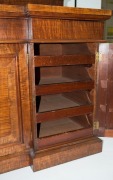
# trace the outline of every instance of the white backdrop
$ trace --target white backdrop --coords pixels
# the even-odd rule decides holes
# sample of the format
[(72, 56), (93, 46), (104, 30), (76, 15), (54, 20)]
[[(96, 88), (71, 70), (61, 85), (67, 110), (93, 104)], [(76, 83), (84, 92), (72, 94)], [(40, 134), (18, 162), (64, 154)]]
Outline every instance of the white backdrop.
[[(102, 9), (101, 8), (101, 0), (76, 0), (76, 7), (92, 8)], [(68, 6), (73, 7), (75, 6), (75, 0), (64, 0), (64, 6)]]
[(64, 0), (64, 6), (75, 7), (75, 0)]

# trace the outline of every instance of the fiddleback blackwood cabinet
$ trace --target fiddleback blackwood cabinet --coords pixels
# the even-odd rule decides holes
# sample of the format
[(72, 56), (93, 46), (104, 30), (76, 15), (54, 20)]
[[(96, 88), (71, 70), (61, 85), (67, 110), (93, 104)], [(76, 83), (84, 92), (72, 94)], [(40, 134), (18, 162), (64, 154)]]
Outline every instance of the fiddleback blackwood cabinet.
[(34, 171), (42, 169), (100, 152), (102, 149), (102, 141), (96, 137), (101, 131), (101, 127), (99, 130), (99, 122), (98, 117), (100, 116), (97, 102), (98, 96), (97, 80), (99, 64), (99, 43), (103, 44), (103, 33), (104, 21), (111, 17), (111, 11), (107, 10), (101, 10), (74, 8), (56, 6), (38, 5), (29, 4), (25, 6), (20, 6), (0, 5), (0, 23), (1, 27), (0, 32), (0, 95), (0, 155), (0, 160), (1, 164), (0, 169), (1, 173), (27, 166), (32, 165)]

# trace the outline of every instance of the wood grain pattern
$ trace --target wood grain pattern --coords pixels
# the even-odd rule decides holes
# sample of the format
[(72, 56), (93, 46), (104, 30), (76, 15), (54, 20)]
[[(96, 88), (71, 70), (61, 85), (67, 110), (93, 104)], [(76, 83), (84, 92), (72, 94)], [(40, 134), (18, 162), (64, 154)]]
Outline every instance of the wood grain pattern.
[(96, 117), (98, 122), (99, 120), (100, 127), (98, 131), (98, 132), (95, 133), (101, 136), (107, 135), (107, 136), (111, 134), (112, 135), (113, 122), (112, 118), (113, 112), (113, 101), (111, 97), (112, 96), (113, 84), (112, 72), (113, 58), (113, 45), (108, 43), (102, 43), (104, 44), (99, 44), (98, 49), (99, 55), (98, 59), (99, 59), (97, 67), (97, 74), (98, 78), (97, 85), (98, 85), (96, 91), (97, 89), (97, 97), (98, 101), (96, 103)]
[(59, 5), (60, 6), (61, 5), (62, 7), (63, 3), (63, 0), (54, 0), (56, 1), (52, 0), (18, 0), (20, 1), (14, 0), (1, 0), (0, 3), (3, 4), (8, 4), (12, 5), (10, 4), (15, 5), (25, 5), (29, 3), (36, 4), (40, 4), (55, 5)]
[(102, 150), (102, 141), (96, 138), (92, 137), (83, 139), (80, 140), (75, 142), (71, 142), (60, 146), (56, 146), (56, 147), (48, 149), (44, 151), (40, 151), (38, 152), (33, 160), (33, 170), (36, 171), (51, 167), (56, 165), (60, 164), (83, 157), (103, 151)]
[(21, 19), (0, 19), (0, 23), (2, 27), (0, 31), (0, 41), (17, 40), (27, 40), (28, 38), (28, 31), (27, 24), (27, 20)]
[(35, 91), (37, 96), (41, 95), (50, 94), (54, 94), (67, 92), (71, 92), (77, 90), (90, 90), (94, 88), (94, 83), (92, 82), (75, 82), (73, 83), (65, 83), (61, 84), (47, 85), (37, 85)]
[[(30, 147), (31, 139), (31, 133), (30, 135), (31, 130), (30, 119), (29, 93), (28, 74), (27, 66), (26, 61), (26, 53), (27, 47), (26, 45), (12, 44), (0, 44), (0, 81), (1, 85), (0, 92), (2, 95), (0, 98), (0, 109), (3, 111), (0, 111), (0, 150), (1, 164), (0, 173), (4, 172), (25, 166), (29, 165), (29, 163), (28, 152), (26, 156), (26, 149), (27, 151)], [(24, 158), (25, 156), (26, 160), (22, 158)], [(5, 167), (5, 163), (6, 161), (6, 165)], [(20, 153), (19, 155), (17, 154)]]
[(36, 120), (38, 123), (41, 122), (45, 122), (43, 121), (58, 119), (66, 117), (71, 117), (80, 115), (92, 113), (93, 111), (93, 106), (89, 105), (90, 106), (84, 106), (71, 108), (58, 110), (49, 112), (41, 113), (37, 113), (36, 116)]
[(71, 39), (72, 40), (68, 39), (64, 40), (66, 39), (32, 39), (30, 35), (29, 41), (27, 42), (32, 43), (38, 43), (36, 42), (41, 43), (52, 43), (50, 44), (57, 43), (106, 43), (106, 40), (104, 39), (73, 39), (75, 40)]
[[(81, 40), (88, 39), (103, 39), (103, 29), (104, 25), (103, 22), (83, 21), (66, 20), (50, 19), (41, 19), (35, 18), (32, 20), (33, 30), (33, 39), (42, 40), (49, 40), (53, 39), (58, 40), (63, 40), (65, 39), (70, 40), (73, 39), (71, 40), (83, 39)], [(88, 32), (90, 33), (87, 33)]]
[(48, 17), (49, 20), (49, 16), (52, 20), (52, 18), (59, 19), (74, 19), (77, 20), (75, 19), (83, 20), (81, 19), (86, 20), (105, 20), (110, 18), (112, 14), (113, 13), (109, 10), (90, 9), (82, 8), (65, 7), (54, 6), (50, 6), (46, 5), (45, 6), (41, 5), (28, 4), (26, 8), (27, 11), (29, 15), (35, 17), (33, 16), (44, 17), (42, 18)]
[(93, 135), (93, 131), (91, 127), (87, 128), (84, 128), (80, 130), (72, 131), (60, 134), (55, 135), (42, 138), (38, 138), (37, 140), (38, 146), (38, 150), (45, 149), (52, 146), (53, 147), (65, 142), (66, 143), (72, 140), (75, 141), (79, 139), (79, 138), (88, 137), (92, 136)]
[(104, 136), (107, 137), (113, 137), (113, 130), (111, 129), (106, 129), (105, 132)]
[(16, 155), (14, 154), (4, 157), (0, 157), (0, 164), (1, 162), (0, 169), (0, 173), (2, 173), (17, 169), (28, 166), (32, 163), (31, 162), (29, 154), (27, 152), (25, 153), (20, 152), (22, 153), (16, 153)]
[(70, 65), (88, 64), (94, 64), (95, 60), (95, 55), (82, 55), (78, 54), (80, 55), (71, 55), (55, 56), (37, 56), (39, 57), (35, 56), (34, 59), (35, 63), (35, 67), (55, 66)]
[(21, 112), (19, 108), (20, 104), (21, 103), (17, 100), (20, 99), (20, 95), (18, 83), (19, 79), (18, 74), (18, 60), (16, 55), (14, 54), (11, 56), (8, 54), (5, 55), (0, 57), (0, 83), (1, 85), (0, 90), (0, 94), (2, 94), (2, 96), (0, 98), (0, 110), (1, 108), (0, 115), (0, 144), (4, 145), (3, 144), (16, 142), (20, 140), (21, 136), (21, 135), (18, 124), (19, 124), (19, 120), (21, 123)]
[(107, 108), (106, 123), (106, 129), (113, 129), (113, 118), (112, 120), (113, 114), (113, 99), (110, 97), (112, 97), (113, 87), (113, 78), (112, 74), (113, 70), (112, 67), (113, 69), (113, 43), (109, 44), (108, 60), (105, 61), (108, 61), (108, 70), (107, 85), (107, 101), (106, 99), (107, 103)]
[[(49, 167), (91, 154), (93, 154), (101, 151), (102, 145), (101, 141), (93, 137), (93, 115), (95, 104), (93, 96), (94, 96), (95, 76), (94, 70), (95, 68), (95, 51), (94, 42), (104, 42), (103, 37), (103, 33), (104, 21), (112, 15), (111, 11), (107, 10), (100, 10), (64, 7), (56, 6), (47, 6), (29, 4), (25, 6), (0, 5), (0, 85), (1, 83), (0, 90), (0, 145), (0, 173), (6, 172), (18, 168), (24, 167), (32, 164), (34, 169), (35, 170)], [(44, 138), (39, 138), (40, 123), (45, 122), (54, 121), (58, 119), (72, 117), (72, 121), (74, 122), (74, 116), (81, 116), (82, 114), (86, 119), (80, 117), (77, 119), (82, 120), (84, 126), (81, 130), (71, 132)], [(58, 48), (53, 49), (56, 54), (51, 55), (51, 52), (48, 57), (43, 54), (36, 54), (34, 49), (36, 44), (40, 44), (40, 48), (42, 43), (47, 44), (57, 44), (59, 43), (62, 48), (58, 55)], [(43, 77), (51, 77), (56, 69), (55, 75), (57, 76), (59, 72), (62, 77), (62, 79), (59, 78), (61, 83), (57, 82), (56, 84), (47, 80), (45, 86)], [(18, 1), (12, 0), (1, 0), (1, 3), (10, 3), (27, 4), (25, 3), (31, 0), (22, 0)], [(59, 0), (55, 1), (51, 0), (44, 1), (38, 1), (46, 4), (50, 3), (56, 5), (64, 1)], [(62, 80), (68, 78), (76, 80), (76, 83), (64, 81), (64, 85)], [(35, 70), (40, 68), (41, 70), (42, 82), (37, 82), (40, 78), (38, 69), (36, 74)], [(112, 122), (110, 118), (108, 125), (112, 126)], [(69, 65), (74, 68), (66, 69), (70, 66), (64, 67), (65, 65)], [(49, 101), (44, 104), (44, 98)], [(48, 104), (51, 98), (52, 103)], [(76, 72), (72, 71), (75, 67)], [(38, 148), (43, 149), (41, 152)], [(81, 74), (84, 78), (80, 78)], [(80, 91), (73, 92), (78, 89)], [(55, 95), (52, 93), (60, 93)], [(42, 96), (40, 100), (39, 94)], [(47, 150), (47, 146), (51, 146)], [(37, 1), (33, 0), (34, 4)], [(40, 85), (35, 89), (35, 86)], [(111, 76), (111, 69), (110, 71), (110, 78)], [(38, 88), (40, 88), (40, 93), (39, 92)]]
[(7, 18), (5, 17), (10, 18), (10, 17), (13, 18), (20, 17), (24, 17), (25, 13), (24, 8), (23, 6), (6, 5), (5, 2), (2, 6), (1, 2), (2, 3), (0, 0), (0, 18)]

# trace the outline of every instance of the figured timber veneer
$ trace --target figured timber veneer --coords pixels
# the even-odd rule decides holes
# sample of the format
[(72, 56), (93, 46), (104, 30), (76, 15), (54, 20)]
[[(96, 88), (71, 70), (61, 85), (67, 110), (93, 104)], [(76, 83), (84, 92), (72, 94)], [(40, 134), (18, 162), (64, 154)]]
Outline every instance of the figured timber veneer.
[(31, 134), (30, 136), (31, 131), (30, 118), (29, 94), (28, 74), (26, 60), (27, 44), (0, 44), (0, 85), (1, 83), (0, 92), (1, 96), (0, 97), (0, 164), (1, 162), (0, 171), (1, 173), (7, 171), (25, 166), (28, 166), (30, 162), (29, 151), (31, 139)]
[[(96, 100), (95, 90), (96, 84), (96, 69), (97, 64), (95, 54), (98, 48), (98, 42), (104, 42), (103, 33), (104, 21), (111, 17), (111, 11), (107, 10), (99, 10), (74, 8), (29, 4), (24, 6), (0, 5), (0, 85), (0, 141), (0, 173), (27, 166), (32, 164), (34, 171), (49, 167), (92, 154), (102, 151), (102, 141), (94, 137), (93, 124), (97, 121)], [(15, 1), (4, 1), (7, 3), (13, 4)], [(62, 1), (54, 1), (55, 5)], [(26, 0), (21, 2), (26, 4)], [(53, 4), (53, 1), (47, 1)]]
[(63, 0), (18, 0), (20, 1), (14, 0), (1, 0), (0, 3), (2, 4), (17, 5), (25, 5), (29, 3), (34, 4), (42, 4), (45, 5), (43, 4), (48, 5), (53, 5), (62, 6), (63, 4)]

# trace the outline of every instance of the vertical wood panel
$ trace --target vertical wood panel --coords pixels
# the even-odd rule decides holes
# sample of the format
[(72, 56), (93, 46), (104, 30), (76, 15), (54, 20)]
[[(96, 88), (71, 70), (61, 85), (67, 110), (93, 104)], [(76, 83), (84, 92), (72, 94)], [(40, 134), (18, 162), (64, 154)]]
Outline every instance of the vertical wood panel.
[(19, 87), (17, 82), (19, 81), (18, 72), (18, 63), (17, 58), (14, 54), (11, 58), (8, 54), (3, 57), (1, 55), (0, 60), (0, 85), (1, 83), (0, 90), (0, 95), (1, 93), (0, 100), (0, 138), (1, 136), (0, 144), (2, 144), (2, 145), (6, 143), (16, 142), (19, 141), (20, 137), (20, 132), (19, 121), (21, 121), (21, 114), (19, 100), (20, 96)]
[(108, 78), (107, 89), (107, 103), (106, 101), (107, 107), (106, 122), (106, 129), (113, 129), (113, 97), (112, 99), (113, 91), (113, 44), (109, 44), (108, 64), (108, 75), (107, 80)]
[(0, 110), (1, 108), (0, 115), (0, 134), (1, 136), (0, 143), (3, 147), (2, 148), (1, 155), (5, 153), (6, 151), (6, 150), (5, 150), (10, 142), (10, 146), (9, 151), (7, 151), (8, 155), (9, 154), (13, 153), (16, 144), (20, 144), (17, 151), (18, 151), (20, 147), (26, 144), (26, 147), (29, 147), (31, 142), (31, 131), (30, 112), (29, 91), (28, 75), (27, 54), (27, 44), (0, 44), (0, 83), (3, 83), (0, 87), (1, 100), (0, 101)]

